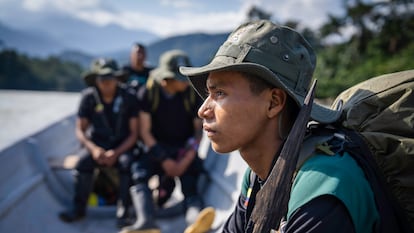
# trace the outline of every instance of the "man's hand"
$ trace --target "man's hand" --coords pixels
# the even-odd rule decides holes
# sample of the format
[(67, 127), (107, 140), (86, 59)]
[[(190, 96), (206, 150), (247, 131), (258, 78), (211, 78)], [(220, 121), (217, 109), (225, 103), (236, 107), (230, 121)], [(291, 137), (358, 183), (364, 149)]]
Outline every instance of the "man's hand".
[(180, 158), (179, 156), (176, 160), (169, 158), (164, 160), (161, 165), (167, 175), (172, 177), (176, 176), (180, 176), (183, 175), (188, 168), (191, 163), (194, 159), (196, 155), (196, 151), (193, 149), (189, 149), (183, 152)]
[(103, 163), (107, 166), (112, 167), (116, 162), (118, 157), (114, 150), (107, 150), (109, 151), (105, 151), (104, 156), (105, 162)]
[(187, 160), (192, 161), (196, 155), (196, 151), (194, 149), (190, 148), (186, 150), (183, 153), (178, 156), (177, 161), (180, 161), (184, 159)]
[(91, 151), (91, 154), (94, 160), (100, 165), (105, 165), (105, 155), (104, 157), (105, 150), (102, 148), (98, 146), (94, 147)]

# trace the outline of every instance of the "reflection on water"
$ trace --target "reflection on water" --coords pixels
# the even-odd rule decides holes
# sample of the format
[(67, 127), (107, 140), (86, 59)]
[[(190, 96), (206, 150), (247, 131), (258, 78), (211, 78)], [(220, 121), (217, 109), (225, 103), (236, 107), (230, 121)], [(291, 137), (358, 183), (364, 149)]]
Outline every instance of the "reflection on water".
[(0, 133), (0, 150), (27, 136), (31, 135), (51, 124), (71, 114), (76, 113), (78, 103), (80, 99), (79, 93), (58, 92), (26, 91), (4, 90), (0, 90), (0, 122), (1, 126)]

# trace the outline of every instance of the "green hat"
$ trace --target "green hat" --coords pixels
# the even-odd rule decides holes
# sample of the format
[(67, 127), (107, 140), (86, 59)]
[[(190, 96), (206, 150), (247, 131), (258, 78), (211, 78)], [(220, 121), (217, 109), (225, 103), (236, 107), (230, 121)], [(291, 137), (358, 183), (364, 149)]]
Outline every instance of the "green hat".
[[(208, 74), (213, 71), (239, 71), (254, 74), (262, 78), (273, 86), (283, 88), (294, 99), (299, 106), (303, 105), (305, 96), (310, 86), (314, 69), (316, 65), (316, 56), (312, 48), (309, 44), (299, 33), (288, 27), (276, 25), (267, 19), (243, 24), (233, 31), (219, 49), (210, 63), (201, 67), (180, 67), (180, 72), (188, 77), (192, 85), (203, 99), (207, 96), (204, 91)], [(314, 103), (312, 109), (311, 118), (322, 123), (330, 123), (335, 121), (339, 118), (341, 111), (333, 110)]]
[(166, 52), (165, 52), (160, 56), (159, 63), (157, 68), (151, 71), (150, 76), (155, 80), (159, 82), (163, 80), (168, 78), (175, 79), (181, 81), (188, 81), (187, 77), (183, 75), (179, 72), (179, 66), (191, 66), (190, 61), (188, 55), (184, 51), (178, 50), (171, 50)]
[(126, 72), (123, 71), (118, 69), (118, 66), (115, 60), (108, 58), (99, 58), (92, 61), (89, 71), (85, 72), (82, 76), (85, 82), (88, 86), (94, 86), (96, 81), (97, 76), (98, 77), (107, 78), (117, 78), (119, 81), (124, 82), (127, 80), (127, 76)]

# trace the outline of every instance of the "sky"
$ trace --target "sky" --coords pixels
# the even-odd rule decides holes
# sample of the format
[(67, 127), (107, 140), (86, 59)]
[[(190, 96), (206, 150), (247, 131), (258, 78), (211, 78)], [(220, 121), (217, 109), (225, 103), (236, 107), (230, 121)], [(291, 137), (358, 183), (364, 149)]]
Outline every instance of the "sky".
[(56, 14), (79, 19), (98, 25), (116, 24), (128, 29), (141, 29), (149, 31), (161, 37), (197, 32), (214, 33), (227, 32), (232, 30), (245, 20), (248, 9), (254, 5), (273, 15), (272, 21), (283, 23), (288, 20), (297, 20), (304, 26), (316, 29), (327, 19), (327, 14), (339, 15), (343, 14), (342, 0), (0, 0), (0, 21), (17, 28), (27, 28), (32, 23), (30, 18), (25, 16), (36, 14), (40, 17), (46, 17), (50, 14)]

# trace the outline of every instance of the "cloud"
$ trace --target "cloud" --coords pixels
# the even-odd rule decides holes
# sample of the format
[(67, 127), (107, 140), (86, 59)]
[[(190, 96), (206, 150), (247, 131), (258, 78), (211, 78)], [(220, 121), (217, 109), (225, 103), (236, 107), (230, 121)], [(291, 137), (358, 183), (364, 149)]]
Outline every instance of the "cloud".
[[(184, 0), (181, 2), (188, 2), (188, 4), (183, 4), (179, 7), (175, 5), (176, 11), (172, 14), (165, 15), (155, 14), (141, 14), (134, 12), (128, 12), (125, 18), (132, 19), (128, 22), (136, 22), (133, 26), (142, 28), (150, 25), (152, 31), (161, 36), (167, 36), (196, 32), (214, 33), (231, 31), (245, 20), (247, 9), (255, 2), (260, 2), (257, 0), (248, 1), (242, 0), (226, 0), (220, 7), (219, 3), (223, 0), (205, 1), (188, 1)], [(164, 3), (163, 7), (168, 7), (168, 4), (178, 4), (175, 0), (162, 0)]]
[(161, 35), (180, 34), (187, 33), (192, 31), (212, 33), (215, 32), (226, 32), (233, 29), (243, 21), (244, 16), (237, 12), (210, 12), (203, 14), (197, 14), (189, 13), (178, 15), (174, 21), (168, 20), (163, 20), (159, 22), (159, 24), (154, 25), (156, 32)]
[(36, 12), (43, 8), (43, 7), (45, 4), (46, 0), (35, 0), (31, 1), (29, 0), (25, 0), (27, 1), (23, 1), (23, 8), (29, 11)]
[(196, 5), (195, 1), (187, 0), (161, 0), (160, 3), (161, 6), (170, 7), (181, 9), (185, 9), (192, 8)]
[(102, 1), (98, 0), (84, 0), (80, 1), (76, 0), (61, 0), (57, 1), (53, 0), (23, 0), (22, 7), (27, 10), (30, 11), (34, 12), (49, 11), (57, 10), (63, 12), (76, 12), (76, 11), (81, 9), (99, 7)]
[[(235, 28), (245, 20), (248, 9), (254, 5), (271, 14), (276, 21), (283, 23), (287, 20), (296, 20), (308, 27), (315, 29), (319, 27), (326, 19), (326, 13), (331, 12), (338, 13), (340, 8), (339, 1), (323, 0), (227, 0), (212, 0), (208, 1), (198, 0), (161, 0), (145, 1), (138, 4), (133, 0), (122, 0), (122, 3), (117, 1), (106, 0), (21, 0), (23, 9), (34, 14), (39, 14), (46, 15), (50, 13), (63, 15), (83, 20), (93, 24), (102, 26), (110, 24), (116, 24), (129, 29), (137, 29), (150, 31), (163, 37), (178, 34), (182, 34), (196, 31), (209, 33), (218, 32), (228, 32)], [(10, 5), (12, 0), (0, 0), (6, 2)]]
[(342, 12), (340, 1), (322, 0), (296, 0), (284, 1), (278, 0), (276, 4), (271, 4), (270, 0), (264, 1), (262, 3), (263, 8), (272, 13), (274, 18), (283, 23), (287, 20), (295, 20), (304, 26), (311, 27), (309, 28), (315, 29), (319, 28), (327, 19), (327, 13), (337, 14), (341, 14)]
[[(72, 11), (73, 16), (97, 25), (117, 24), (129, 29), (134, 29), (147, 30), (163, 37), (179, 34), (189, 33), (194, 31), (211, 33), (224, 32), (231, 30), (243, 21), (245, 13), (240, 11), (225, 11), (223, 12), (209, 11), (201, 13), (202, 5), (188, 1), (174, 1), (162, 0), (161, 2), (169, 14), (164, 13), (164, 9), (160, 9), (150, 12), (143, 10), (139, 11), (135, 9), (113, 11), (109, 11), (100, 7), (90, 8), (83, 8), (79, 7), (76, 11)], [(199, 10), (190, 10), (192, 9), (197, 9)]]
[(113, 13), (97, 10), (93, 11), (85, 11), (77, 13), (77, 17), (96, 24), (105, 25), (111, 23), (119, 24), (128, 29), (141, 29), (149, 30), (156, 34), (164, 37), (174, 35), (195, 32), (205, 32), (209, 33), (226, 32), (231, 30), (242, 22), (244, 18), (239, 12), (211, 13), (201, 14), (187, 13), (179, 14), (173, 17), (169, 16), (164, 16), (142, 13), (138, 13), (133, 11)]

